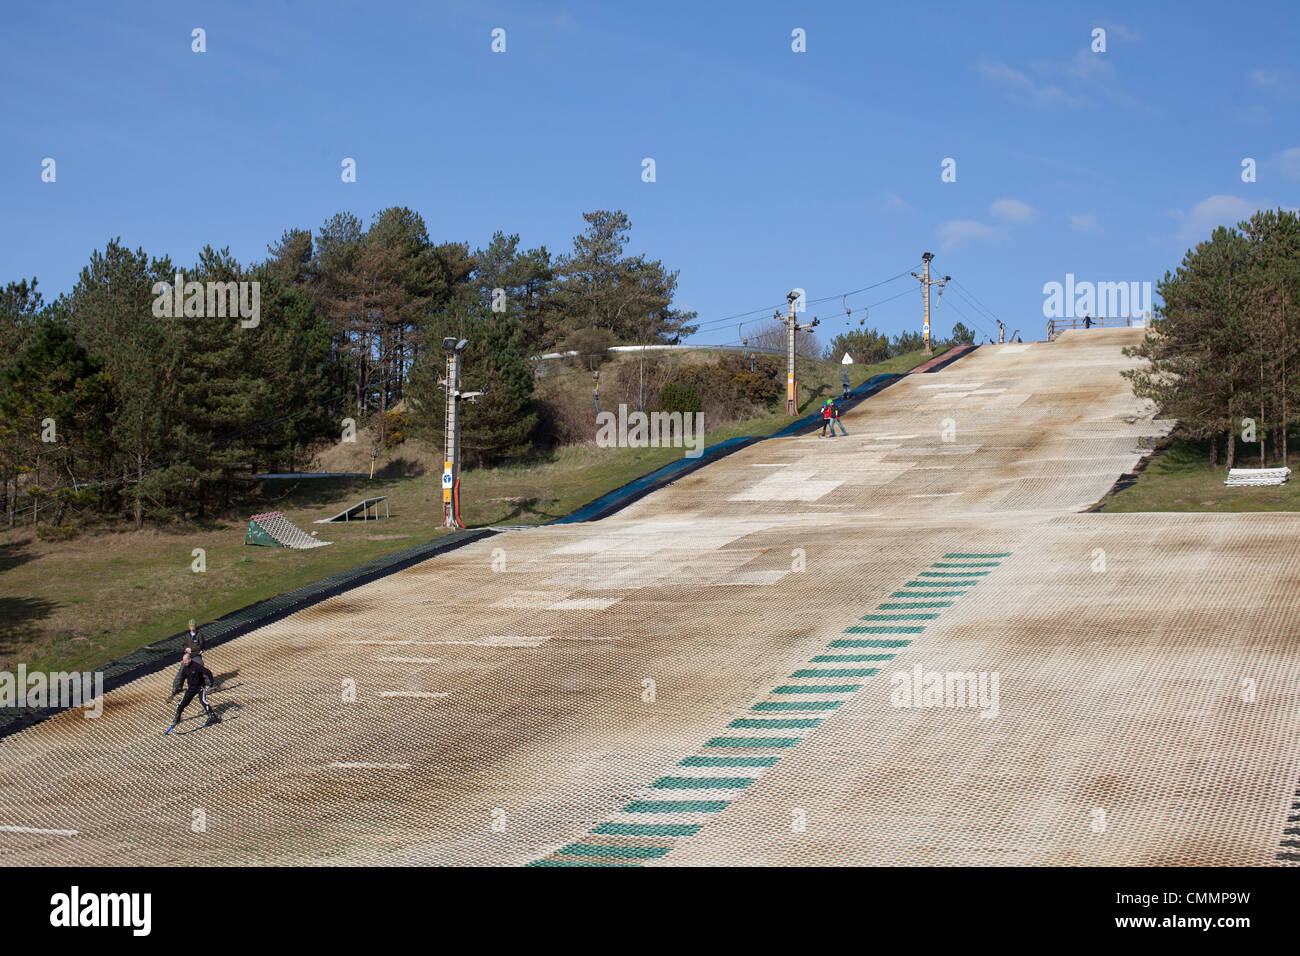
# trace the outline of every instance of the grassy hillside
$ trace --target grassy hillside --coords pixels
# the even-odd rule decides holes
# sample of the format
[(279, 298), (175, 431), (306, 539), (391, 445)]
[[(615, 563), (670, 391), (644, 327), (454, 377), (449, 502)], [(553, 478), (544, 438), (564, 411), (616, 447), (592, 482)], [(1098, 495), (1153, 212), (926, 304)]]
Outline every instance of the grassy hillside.
[[(29, 530), (0, 533), (0, 670), (22, 661), (41, 669), (93, 668), (143, 645), (181, 631), (191, 615), (202, 622), (380, 556), (441, 536), (441, 451), (411, 440), (381, 456), (376, 479), (332, 479), (264, 482), (257, 502), (247, 504), (241, 517), (209, 523), (125, 532), (88, 533), (66, 541), (37, 540)], [(462, 477), (463, 518), (469, 526), (540, 523), (554, 519), (682, 455), (680, 448), (604, 449), (590, 444), (564, 447), (545, 460), (465, 472)], [(248, 514), (279, 509), (301, 527), (334, 544), (305, 552), (242, 545)], [(801, 409), (809, 412), (827, 395), (839, 393), (839, 364), (801, 361)], [(366, 497), (388, 494), (391, 518), (376, 522), (318, 525), (312, 523)], [(326, 450), (317, 461), (323, 471), (369, 472), (369, 445), (360, 440)], [(783, 411), (707, 431), (708, 444), (739, 435), (769, 435), (790, 422)], [(914, 352), (876, 366), (849, 366), (854, 385), (878, 373), (911, 369), (928, 356)], [(206, 572), (192, 571), (195, 548), (205, 549)], [(574, 375), (575, 387), (591, 387)]]
[[(1294, 479), (1279, 487), (1225, 487), (1226, 467), (1210, 467), (1208, 442), (1175, 439), (1168, 448), (1156, 454), (1134, 484), (1108, 498), (1100, 510), (1107, 512), (1215, 512), (1300, 511), (1300, 480)], [(1259, 467), (1258, 445), (1238, 445), (1239, 457), (1236, 464), (1240, 467)], [(1289, 440), (1290, 447), (1300, 452), (1300, 446), (1294, 437)], [(1278, 467), (1280, 463), (1270, 461), (1268, 467)], [(1300, 466), (1292, 461), (1293, 469)]]

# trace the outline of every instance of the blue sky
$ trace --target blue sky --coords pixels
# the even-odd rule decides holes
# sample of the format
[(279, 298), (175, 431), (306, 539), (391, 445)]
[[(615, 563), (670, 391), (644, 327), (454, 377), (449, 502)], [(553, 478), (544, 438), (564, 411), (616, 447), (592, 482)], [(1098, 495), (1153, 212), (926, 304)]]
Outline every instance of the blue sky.
[[(114, 237), (188, 265), (207, 241), (253, 261), (288, 227), (315, 228), (332, 213), (349, 209), (367, 220), (385, 205), (409, 205), (423, 215), (433, 238), (483, 245), (498, 228), (558, 253), (568, 249), (585, 210), (622, 207), (633, 223), (631, 248), (680, 270), (679, 304), (700, 313), (699, 343), (737, 340), (735, 314), (758, 309), (757, 322), (797, 286), (815, 301), (918, 268), (922, 251), (936, 253), (934, 268), (1030, 339), (1044, 336), (1043, 285), (1072, 273), (1081, 281), (1157, 281), (1196, 240), (1260, 207), (1300, 205), (1300, 7), (1293, 3), (763, 3), (340, 3), (267, 0), (261, 3), (39, 3), (7, 10), (0, 90), (8, 132), (0, 169), (0, 282), (36, 274), (47, 297), (70, 289), (91, 251)], [(920, 294), (908, 277), (848, 298), (856, 320), (871, 303), (870, 324), (891, 333), (920, 327)], [(960, 319), (986, 336), (996, 327), (971, 301), (949, 291), (934, 310), (938, 333)], [(839, 299), (808, 307), (831, 333), (845, 328)], [(344, 157), (357, 160), (357, 182), (340, 181)], [(190, 51), (195, 27), (206, 30), (207, 53)], [(1106, 53), (1090, 51), (1096, 27), (1106, 29)], [(491, 52), (493, 28), (505, 29), (506, 52)], [(941, 182), (943, 159), (956, 160), (956, 182)], [(44, 158), (56, 160), (56, 182), (41, 182)], [(1246, 157), (1257, 163), (1257, 182), (1241, 181)], [(806, 53), (792, 51), (794, 29), (806, 31)], [(655, 159), (656, 182), (641, 181), (646, 157)]]

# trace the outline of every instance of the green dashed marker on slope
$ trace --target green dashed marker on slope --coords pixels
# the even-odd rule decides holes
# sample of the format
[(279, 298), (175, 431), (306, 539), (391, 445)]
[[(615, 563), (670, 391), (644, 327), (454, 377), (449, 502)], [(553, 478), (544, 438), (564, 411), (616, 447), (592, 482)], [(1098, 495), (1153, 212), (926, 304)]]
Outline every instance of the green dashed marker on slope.
[(595, 834), (608, 835), (656, 836), (691, 836), (701, 830), (702, 824), (644, 824), (605, 822), (594, 828), (591, 832)]
[(798, 744), (802, 738), (796, 737), (716, 737), (711, 739), (704, 745), (708, 747), (729, 748), (739, 749), (748, 748), (762, 749), (769, 748), (783, 748), (792, 747)]
[(555, 852), (561, 855), (637, 859), (652, 859), (662, 857), (669, 851), (670, 847), (617, 846), (573, 844)]
[(916, 613), (912, 614), (898, 614), (894, 615), (882, 614), (871, 614), (865, 615), (859, 620), (868, 621), (902, 621), (933, 620), (940, 616), (936, 613)]
[[(944, 558), (974, 560), (971, 564), (934, 563), (931, 567), (951, 570), (924, 570), (902, 588), (944, 588), (948, 590), (898, 590), (890, 596), (908, 603), (880, 603), (876, 611), (910, 611), (953, 607), (953, 601), (919, 601), (915, 598), (960, 597), (990, 571), (969, 569), (999, 567), (999, 562), (987, 560), (1009, 557), (1010, 553), (985, 554), (953, 552)], [(657, 859), (669, 853), (670, 846), (629, 846), (576, 843), (555, 851), (555, 856), (586, 857), (578, 860), (544, 859), (531, 862), (528, 866), (639, 866), (638, 860)], [(595, 836), (688, 837), (697, 834), (704, 824), (666, 824), (611, 822), (601, 823), (589, 832)], [(860, 621), (890, 622), (847, 627), (844, 634), (919, 634), (926, 625), (908, 625), (894, 622), (936, 620), (938, 613), (878, 614), (865, 614)], [(756, 782), (758, 777), (687, 777), (665, 776), (651, 784), (656, 790), (741, 790)], [(647, 800), (630, 802), (621, 813), (710, 813), (723, 811), (731, 801)], [(700, 768), (772, 767), (778, 757), (694, 755), (685, 757), (678, 766)], [(794, 747), (803, 737), (764, 737), (714, 737), (701, 748), (738, 749), (766, 749)], [(731, 729), (772, 730), (816, 729), (822, 718), (736, 718), (727, 726)], [(773, 689), (771, 695), (850, 695), (862, 689), (863, 684), (825, 684), (821, 685), (783, 685)], [(880, 668), (804, 668), (796, 671), (790, 679), (863, 678), (876, 675)], [(751, 707), (751, 711), (834, 710), (845, 701), (762, 701)], [(913, 642), (909, 639), (843, 638), (830, 641), (829, 649), (905, 648)], [(891, 654), (818, 654), (809, 663), (875, 662), (893, 660), (897, 655)]]
[(676, 813), (699, 812), (719, 812), (729, 806), (729, 801), (634, 801), (626, 806), (622, 812), (627, 813)]
[(839, 639), (831, 642), (828, 646), (832, 648), (899, 648), (909, 646), (912, 642), (908, 640), (880, 639)]
[(756, 711), (815, 711), (836, 709), (841, 705), (841, 701), (820, 702), (810, 701), (787, 700), (774, 702), (770, 701), (757, 703), (750, 709)]
[(626, 868), (640, 864), (628, 864), (573, 860), (564, 860), (542, 859), (528, 863), (526, 867), (605, 867)]
[(937, 608), (944, 608), (953, 606), (954, 602), (950, 601), (932, 601), (929, 602), (887, 603), (876, 606), (880, 610), (897, 610), (914, 609)]
[(755, 782), (755, 778), (729, 777), (662, 777), (653, 784), (651, 789), (742, 789)]

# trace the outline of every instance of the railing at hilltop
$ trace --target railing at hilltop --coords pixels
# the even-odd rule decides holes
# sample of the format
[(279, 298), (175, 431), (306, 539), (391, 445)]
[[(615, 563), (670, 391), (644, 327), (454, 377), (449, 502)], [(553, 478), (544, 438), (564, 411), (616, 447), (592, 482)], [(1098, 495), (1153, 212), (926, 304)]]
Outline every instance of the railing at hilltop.
[[(771, 348), (755, 346), (723, 345), (706, 345), (688, 344), (666, 345), (654, 344), (650, 345), (610, 346), (606, 351), (614, 353), (629, 353), (649, 351), (680, 351), (687, 350), (725, 351), (741, 353), (753, 352), (757, 353), (784, 356), (786, 353), (784, 348)], [(577, 355), (580, 353), (572, 351), (552, 352), (533, 356), (539, 360), (554, 360)]]
[[(1134, 326), (1143, 327), (1146, 323), (1146, 316), (1118, 316), (1114, 317), (1090, 317), (1090, 327), (1130, 327)], [(1056, 335), (1065, 330), (1085, 328), (1085, 318), (1052, 318), (1047, 322), (1047, 340), (1052, 341)]]

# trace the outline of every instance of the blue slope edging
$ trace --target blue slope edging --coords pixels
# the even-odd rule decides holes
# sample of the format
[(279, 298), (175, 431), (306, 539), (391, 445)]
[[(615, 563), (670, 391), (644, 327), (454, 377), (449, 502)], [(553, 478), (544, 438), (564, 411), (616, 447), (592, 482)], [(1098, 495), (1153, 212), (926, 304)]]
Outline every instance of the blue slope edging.
[[(382, 557), (289, 592), (246, 606), (202, 627), (205, 650), (228, 642), (289, 615), (449, 551), (499, 533), (490, 528), (464, 530)], [(604, 495), (548, 525), (587, 522), (604, 518), (678, 479), (743, 448), (767, 439), (791, 436), (820, 424), (820, 414), (814, 411), (770, 436), (738, 436), (706, 447), (699, 458), (681, 458)], [(103, 666), (105, 693), (137, 679), (176, 664), (189, 632), (183, 632), (156, 642)], [(39, 710), (17, 709), (9, 714), (0, 713), (0, 739), (40, 722), (65, 708), (47, 707)], [(904, 376), (896, 373), (876, 375), (852, 390), (842, 407), (851, 408)]]
[[(862, 401), (905, 376), (897, 373), (886, 373), (874, 376), (850, 391), (848, 399), (840, 400), (842, 410), (854, 407)], [(822, 419), (819, 410), (797, 420), (774, 434), (770, 438), (788, 437), (821, 425)]]
[[(241, 608), (201, 627), (205, 652), (304, 609), (444, 553), (498, 533), (489, 528), (464, 530), (369, 561), (290, 591)], [(188, 630), (143, 647), (100, 668), (105, 693), (159, 670), (177, 665), (188, 640)], [(0, 739), (41, 721), (67, 708), (48, 706), (40, 709), (21, 707), (0, 709)], [(167, 714), (165, 706), (160, 712), (160, 719)]]
[[(821, 425), (820, 412), (814, 412), (799, 419), (770, 436), (741, 436), (725, 440), (704, 449), (700, 457), (679, 459), (608, 493), (567, 515), (548, 523), (554, 525), (593, 521), (609, 516), (643, 497), (702, 467), (752, 444), (772, 438), (788, 437)], [(841, 408), (850, 408), (904, 376), (896, 373), (887, 373), (874, 376), (850, 391), (849, 398), (842, 402)]]
[(553, 525), (583, 522), (598, 520), (620, 510), (642, 497), (702, 467), (762, 439), (751, 436), (739, 436), (706, 447), (698, 458), (685, 458), (679, 459), (608, 493), (567, 515), (547, 523)]

